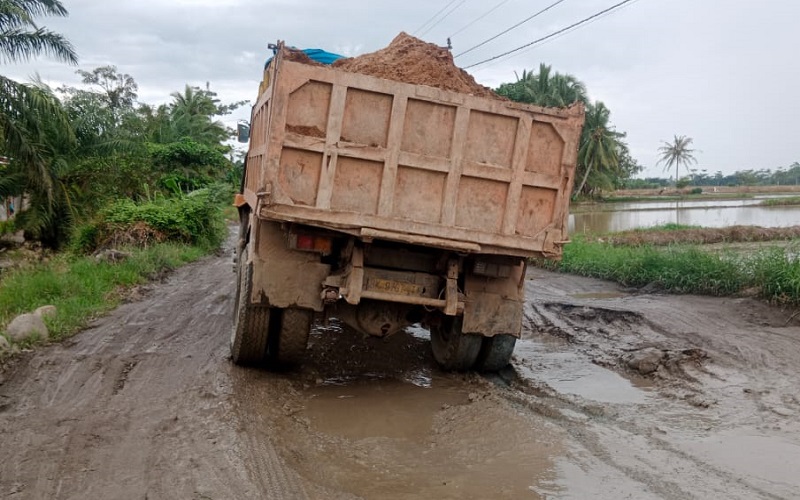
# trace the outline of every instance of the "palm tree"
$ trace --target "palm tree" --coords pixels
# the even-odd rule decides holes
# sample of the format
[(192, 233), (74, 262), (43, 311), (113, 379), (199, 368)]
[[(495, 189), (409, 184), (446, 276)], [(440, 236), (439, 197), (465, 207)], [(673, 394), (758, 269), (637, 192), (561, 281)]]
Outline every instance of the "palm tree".
[(175, 92), (171, 94), (173, 101), (170, 106), (171, 124), (172, 131), (174, 135), (173, 140), (178, 140), (184, 137), (189, 137), (199, 142), (210, 145), (216, 145), (228, 138), (231, 134), (222, 122), (213, 120), (214, 116), (224, 114), (219, 108), (219, 101), (215, 98), (216, 94), (208, 89), (204, 90), (186, 85), (183, 93)]
[[(44, 132), (41, 121), (44, 117), (56, 121), (65, 128), (69, 127), (68, 121), (53, 94), (43, 91), (41, 85), (26, 85), (0, 75), (0, 147), (3, 153), (26, 167), (30, 178), (50, 192), (52, 183), (41, 146)], [(34, 22), (35, 17), (45, 15), (64, 16), (68, 13), (59, 0), (0, 0), (0, 58), (7, 62), (21, 62), (42, 54), (73, 64), (77, 64), (77, 56), (71, 44), (60, 35), (39, 27)]]
[[(58, 166), (53, 155), (54, 148), (69, 142), (72, 136), (71, 127), (60, 103), (53, 93), (39, 82), (24, 85), (0, 74), (0, 151), (12, 160), (5, 179), (0, 185), (0, 196), (26, 192), (34, 199), (43, 199), (46, 206), (40, 207), (45, 215), (39, 221), (46, 224), (54, 219), (53, 205), (57, 192), (56, 187)], [(0, 59), (7, 63), (23, 62), (40, 55), (45, 55), (72, 64), (78, 63), (74, 47), (62, 36), (35, 24), (34, 19), (40, 16), (67, 16), (67, 11), (59, 0), (0, 0)]]
[(672, 144), (662, 140), (663, 144), (658, 150), (661, 156), (658, 162), (665, 165), (664, 170), (667, 171), (675, 165), (675, 179), (677, 187), (679, 176), (679, 170), (681, 165), (687, 168), (691, 164), (698, 163), (694, 156), (695, 149), (690, 149), (693, 139), (686, 136), (679, 136), (675, 135)]
[[(600, 178), (607, 178), (618, 171), (620, 153), (622, 149), (622, 140), (626, 134), (615, 131), (610, 124), (610, 111), (603, 102), (598, 101), (587, 106), (585, 123), (582, 133), (578, 156), (578, 166), (583, 172), (582, 180), (575, 193), (581, 193), (591, 175)], [(593, 185), (604, 184), (610, 184), (610, 182), (593, 182)]]
[(513, 83), (503, 84), (497, 89), (497, 93), (517, 102), (523, 102), (548, 107), (565, 107), (577, 102), (587, 103), (588, 99), (585, 85), (574, 76), (567, 74), (553, 73), (550, 65), (541, 64), (538, 73), (523, 71), (522, 77)]

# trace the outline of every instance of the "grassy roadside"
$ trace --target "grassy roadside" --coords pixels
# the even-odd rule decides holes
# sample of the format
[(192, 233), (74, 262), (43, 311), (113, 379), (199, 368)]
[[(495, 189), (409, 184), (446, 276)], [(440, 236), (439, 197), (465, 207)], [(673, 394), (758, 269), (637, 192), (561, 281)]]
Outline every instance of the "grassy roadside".
[[(116, 307), (132, 287), (162, 276), (165, 272), (196, 260), (220, 247), (228, 233), (223, 217), (230, 200), (230, 187), (220, 185), (202, 189), (183, 195), (170, 198), (158, 197), (145, 201), (117, 200), (103, 209), (90, 221), (76, 229), (68, 251), (54, 255), (49, 261), (25, 265), (3, 273), (0, 279), (0, 334), (4, 331), (10, 321), (19, 314), (32, 312), (42, 305), (54, 305), (57, 309), (56, 317), (45, 319), (52, 340), (60, 340), (77, 332), (92, 319)], [(130, 255), (117, 262), (94, 258), (94, 253), (107, 249), (123, 249)], [(36, 341), (25, 341), (30, 345)]]
[(613, 245), (605, 240), (590, 240), (582, 236), (577, 236), (572, 243), (565, 246), (562, 261), (557, 263), (539, 263), (544, 267), (570, 273), (615, 281), (627, 286), (639, 287), (649, 285), (670, 293), (686, 293), (722, 296), (741, 295), (756, 295), (776, 304), (800, 305), (800, 255), (791, 249), (800, 249), (800, 243), (791, 246), (789, 251), (785, 248), (764, 248), (751, 253), (717, 252), (706, 251), (701, 245), (679, 244), (660, 246), (650, 244), (642, 245)]
[(800, 205), (800, 196), (795, 197), (791, 197), (775, 198), (763, 200), (760, 204), (760, 206), (795, 206)]
[(130, 250), (130, 257), (118, 263), (100, 262), (90, 256), (77, 256), (69, 254), (60, 254), (48, 262), (24, 269), (15, 270), (5, 275), (0, 283), (0, 332), (18, 314), (30, 312), (43, 305), (52, 304), (59, 310), (55, 318), (47, 319), (51, 340), (59, 340), (76, 333), (92, 319), (116, 307), (121, 301), (126, 290), (133, 286), (144, 283), (184, 264), (194, 261), (207, 254), (209, 250), (201, 247), (170, 243), (162, 243), (143, 249)]

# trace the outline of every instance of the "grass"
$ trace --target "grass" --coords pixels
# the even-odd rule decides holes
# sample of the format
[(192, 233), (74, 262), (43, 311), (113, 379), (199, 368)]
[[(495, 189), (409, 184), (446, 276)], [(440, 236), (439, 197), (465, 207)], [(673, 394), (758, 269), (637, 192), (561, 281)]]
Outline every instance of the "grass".
[(686, 293), (725, 296), (756, 292), (759, 296), (773, 303), (800, 305), (800, 257), (797, 252), (789, 252), (781, 248), (769, 248), (747, 255), (708, 252), (695, 245), (675, 245), (660, 247), (650, 245), (636, 246), (616, 246), (600, 241), (590, 241), (578, 235), (573, 242), (565, 246), (562, 262), (541, 265), (565, 272), (615, 281), (627, 286), (638, 286), (652, 285), (669, 293)]
[(597, 239), (614, 245), (629, 246), (655, 245), (662, 246), (681, 244), (709, 244), (747, 242), (788, 241), (800, 239), (800, 225), (796, 226), (772, 228), (765, 228), (757, 226), (731, 226), (720, 228), (707, 228), (674, 224), (668, 224), (650, 228), (629, 230), (601, 236)]
[(775, 198), (763, 200), (759, 205), (762, 206), (795, 206), (800, 205), (800, 197), (784, 197), (780, 198)]
[(209, 252), (207, 248), (170, 243), (163, 243), (144, 249), (133, 250), (130, 258), (118, 263), (98, 262), (92, 257), (61, 254), (46, 263), (8, 272), (0, 282), (0, 332), (16, 315), (32, 311), (41, 306), (49, 304), (55, 305), (58, 310), (56, 317), (47, 320), (51, 339), (58, 340), (76, 333), (92, 319), (116, 307), (121, 302), (125, 289), (145, 282), (181, 265), (197, 260)]

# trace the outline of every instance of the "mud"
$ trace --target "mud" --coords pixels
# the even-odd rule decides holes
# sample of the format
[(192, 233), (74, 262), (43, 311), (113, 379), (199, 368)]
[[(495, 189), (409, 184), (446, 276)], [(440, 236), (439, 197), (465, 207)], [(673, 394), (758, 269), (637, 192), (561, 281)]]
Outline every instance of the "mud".
[(401, 32), (386, 48), (356, 57), (337, 60), (332, 66), (337, 69), (417, 85), (424, 85), (452, 91), (497, 99), (503, 99), (488, 88), (477, 83), (472, 76), (455, 65), (452, 54), (448, 49), (426, 42)]
[(327, 137), (324, 131), (315, 126), (287, 125), (286, 130), (290, 132), (311, 137), (322, 138)]
[[(233, 283), (230, 257), (214, 257), (181, 269), (71, 340), (19, 357), (0, 376), (0, 498), (262, 498), (299, 499), (666, 498), (795, 498), (800, 488), (800, 398), (797, 394), (800, 329), (787, 312), (750, 300), (632, 294), (606, 282), (534, 270), (528, 275), (524, 334), (511, 367), (494, 376), (442, 373), (432, 362), (426, 332), (417, 326), (386, 339), (364, 338), (333, 320), (315, 325), (307, 364), (300, 371), (278, 374), (234, 367), (227, 358)], [(656, 367), (645, 375), (629, 363), (636, 353), (655, 353)]]

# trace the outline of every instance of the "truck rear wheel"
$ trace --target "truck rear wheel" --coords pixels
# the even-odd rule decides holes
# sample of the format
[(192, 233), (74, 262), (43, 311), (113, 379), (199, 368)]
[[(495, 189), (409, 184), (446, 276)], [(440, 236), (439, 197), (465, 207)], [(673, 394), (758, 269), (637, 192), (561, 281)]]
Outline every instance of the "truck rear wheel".
[[(269, 344), (267, 348), (267, 360), (269, 367), (277, 369), (285, 369), (301, 364), (305, 356), (310, 331), (313, 320), (313, 311), (299, 308), (287, 308), (282, 310), (282, 317), (277, 334), (270, 335)], [(273, 309), (273, 313), (279, 313), (279, 309)]]
[(517, 339), (513, 335), (503, 334), (499, 334), (492, 337), (484, 337), (475, 367), (477, 370), (488, 372), (497, 371), (509, 365)]
[(445, 370), (462, 371), (471, 369), (477, 360), (481, 347), (482, 337), (478, 335), (466, 334), (462, 333), (462, 317), (444, 316), (439, 324), (431, 325), (431, 345), (434, 358)]
[(237, 287), (234, 311), (234, 323), (230, 346), (231, 358), (236, 365), (256, 365), (264, 362), (267, 349), (267, 341), (270, 318), (270, 307), (259, 305), (251, 305), (249, 299), (252, 292), (252, 264), (248, 262), (248, 250), (246, 246), (241, 252), (237, 264)]

